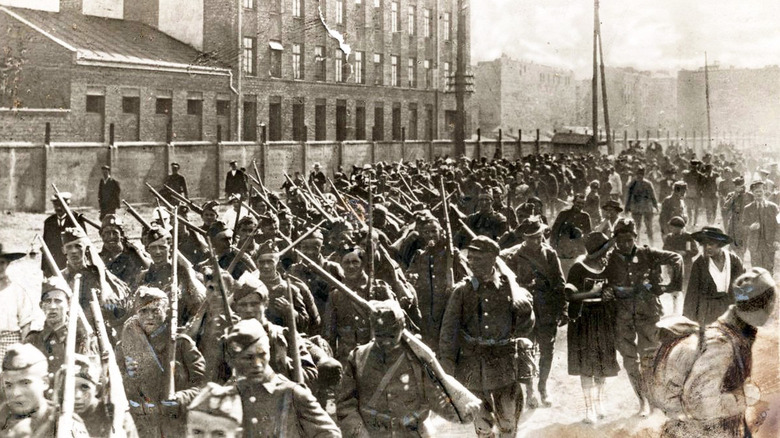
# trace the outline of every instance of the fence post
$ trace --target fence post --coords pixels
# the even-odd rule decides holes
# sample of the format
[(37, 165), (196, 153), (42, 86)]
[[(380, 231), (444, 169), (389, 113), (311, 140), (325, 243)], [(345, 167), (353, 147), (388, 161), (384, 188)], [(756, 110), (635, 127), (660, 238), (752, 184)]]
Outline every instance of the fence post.
[(522, 129), (518, 129), (517, 153), (517, 154), (515, 158), (522, 158), (523, 156), (522, 143)]
[(405, 155), (406, 131), (406, 127), (402, 127), (401, 130), (401, 160), (402, 162), (405, 158), (406, 153)]
[(536, 155), (540, 155), (540, 130), (538, 127), (536, 130), (535, 147), (536, 151)]
[(49, 146), (51, 142), (51, 126), (50, 122), (46, 122), (45, 124), (44, 143), (47, 146)]
[[(481, 138), (481, 134), (478, 134), (478, 136), (476, 144), (476, 159), (478, 160), (481, 158), (482, 154)], [(465, 146), (464, 144), (464, 148), (465, 150)]]
[(223, 150), (223, 143), (220, 137), (216, 144), (216, 153), (215, 168), (217, 184), (216, 185), (216, 192), (213, 197), (217, 200), (220, 196), (221, 192), (221, 187), (223, 183), (223, 176), (222, 171), (224, 151)]
[(503, 129), (499, 128), (498, 137), (498, 141), (495, 152), (494, 153), (494, 159), (498, 159), (503, 158), (503, 153), (502, 134), (502, 130)]
[(51, 140), (51, 126), (49, 122), (46, 122), (45, 127), (45, 134), (44, 143), (42, 148), (41, 171), (42, 180), (41, 191), (40, 212), (45, 212), (48, 198), (47, 193), (49, 184), (48, 183), (48, 157)]
[(308, 149), (309, 145), (308, 142), (304, 141), (303, 143), (302, 141), (302, 168), (301, 173), (304, 178), (305, 178), (308, 167), (308, 163), (307, 162), (309, 154), (309, 150)]
[(623, 150), (627, 150), (628, 148), (628, 135), (627, 130), (624, 130), (623, 141)]

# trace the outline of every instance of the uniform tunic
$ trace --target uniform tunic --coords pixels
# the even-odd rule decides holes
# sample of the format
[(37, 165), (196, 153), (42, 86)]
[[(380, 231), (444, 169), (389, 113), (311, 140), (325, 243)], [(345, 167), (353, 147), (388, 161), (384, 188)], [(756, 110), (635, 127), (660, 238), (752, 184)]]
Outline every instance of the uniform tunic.
[[(778, 205), (765, 200), (763, 201), (755, 201), (747, 205), (744, 210), (743, 222), (742, 223), (748, 237), (748, 245), (752, 266), (761, 267), (773, 272), (774, 266), (775, 250), (773, 246), (774, 243), (780, 241), (780, 235), (778, 223), (776, 218), (780, 212)], [(757, 222), (761, 225), (758, 230), (749, 230), (749, 226)]]
[[(49, 373), (54, 373), (58, 371), (64, 363), (67, 333), (67, 323), (58, 329), (54, 330), (48, 325), (44, 324), (42, 331), (31, 331), (24, 340), (24, 343), (30, 344), (36, 347), (47, 357)], [(92, 356), (100, 356), (100, 351), (95, 336), (88, 335), (81, 324), (77, 324), (76, 345), (76, 353)]]
[[(52, 438), (61, 436), (56, 433), (56, 424), (52, 416), (52, 410), (57, 408), (52, 404), (47, 404), (41, 409), (28, 416), (18, 416), (12, 413), (6, 404), (0, 405), (0, 438), (36, 437), (37, 438)], [(65, 436), (70, 436), (74, 438), (86, 438), (90, 436), (87, 431), (81, 418), (77, 414), (73, 414), (73, 421), (71, 427), (70, 433), (65, 432)]]

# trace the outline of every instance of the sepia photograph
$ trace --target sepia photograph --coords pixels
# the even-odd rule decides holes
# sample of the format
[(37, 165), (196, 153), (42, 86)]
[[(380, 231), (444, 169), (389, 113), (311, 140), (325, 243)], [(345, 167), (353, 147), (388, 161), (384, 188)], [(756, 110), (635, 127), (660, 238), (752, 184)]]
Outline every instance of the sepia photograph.
[(537, 438), (775, 438), (780, 436), (780, 316), (775, 265), (780, 252), (780, 7), (776, 0), (200, 0), (0, 0), (0, 438), (356, 437)]

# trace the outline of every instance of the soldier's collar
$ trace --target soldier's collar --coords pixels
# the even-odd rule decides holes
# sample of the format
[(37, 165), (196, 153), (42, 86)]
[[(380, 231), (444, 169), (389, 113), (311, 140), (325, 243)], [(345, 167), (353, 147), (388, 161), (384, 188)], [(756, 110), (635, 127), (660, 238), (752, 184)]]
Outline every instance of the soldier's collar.
[[(493, 273), (489, 282), (493, 283), (497, 290), (500, 287), (501, 283), (500, 273), (499, 273), (498, 269), (494, 269)], [(478, 290), (481, 283), (477, 277), (472, 275), (471, 280), (470, 280), (474, 291)]]

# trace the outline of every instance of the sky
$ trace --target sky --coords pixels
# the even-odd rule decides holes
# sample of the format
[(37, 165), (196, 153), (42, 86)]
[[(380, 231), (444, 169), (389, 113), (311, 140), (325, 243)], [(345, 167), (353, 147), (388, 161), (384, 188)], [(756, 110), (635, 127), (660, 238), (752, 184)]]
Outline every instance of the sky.
[[(780, 63), (780, 0), (601, 0), (600, 15), (605, 64), (609, 66), (674, 72), (680, 69), (696, 69), (703, 66), (705, 50), (710, 66), (717, 62), (722, 67), (756, 68)], [(593, 0), (470, 0), (472, 19), (472, 63), (494, 59), (504, 54), (512, 58), (573, 70), (577, 79), (590, 77), (592, 70)]]

